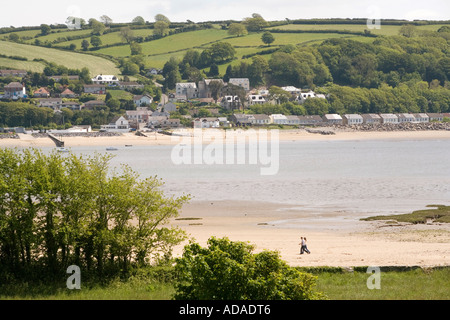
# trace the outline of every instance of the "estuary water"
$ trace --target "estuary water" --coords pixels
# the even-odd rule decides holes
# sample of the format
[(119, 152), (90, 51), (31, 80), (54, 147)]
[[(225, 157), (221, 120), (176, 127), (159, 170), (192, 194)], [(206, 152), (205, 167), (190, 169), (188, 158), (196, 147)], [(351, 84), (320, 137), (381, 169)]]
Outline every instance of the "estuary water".
[[(288, 205), (299, 210), (338, 211), (385, 214), (409, 212), (420, 209), (430, 204), (450, 205), (450, 140), (357, 140), (353, 141), (299, 141), (279, 142), (278, 172), (274, 175), (261, 175), (261, 164), (184, 164), (178, 165), (174, 163), (172, 155), (173, 146), (148, 146), (118, 147), (111, 164), (118, 167), (122, 164), (127, 164), (143, 178), (156, 175), (165, 182), (164, 190), (172, 195), (192, 194), (194, 201), (216, 201), (221, 200), (270, 202)], [(75, 147), (70, 149), (76, 153), (91, 154), (95, 152), (106, 153), (106, 147)]]

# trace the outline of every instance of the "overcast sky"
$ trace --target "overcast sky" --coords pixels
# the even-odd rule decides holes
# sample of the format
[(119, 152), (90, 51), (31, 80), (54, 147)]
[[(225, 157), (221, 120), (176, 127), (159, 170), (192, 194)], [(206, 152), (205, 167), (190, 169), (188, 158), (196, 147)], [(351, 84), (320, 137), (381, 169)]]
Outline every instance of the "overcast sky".
[(183, 22), (189, 19), (196, 22), (233, 19), (238, 20), (248, 17), (253, 13), (259, 13), (267, 20), (273, 20), (309, 18), (378, 18), (446, 20), (450, 19), (450, 1), (446, 0), (306, 0), (179, 0), (127, 0), (123, 1), (105, 0), (52, 1), (46, 0), (22, 0), (20, 1), (2, 1), (0, 8), (0, 27), (11, 26), (34, 26), (43, 24), (65, 23), (67, 16), (77, 16), (85, 19), (94, 18), (98, 19), (103, 15), (108, 15), (115, 22), (130, 22), (135, 16), (142, 16), (145, 20), (153, 22), (156, 14), (160, 13), (166, 15), (172, 22)]

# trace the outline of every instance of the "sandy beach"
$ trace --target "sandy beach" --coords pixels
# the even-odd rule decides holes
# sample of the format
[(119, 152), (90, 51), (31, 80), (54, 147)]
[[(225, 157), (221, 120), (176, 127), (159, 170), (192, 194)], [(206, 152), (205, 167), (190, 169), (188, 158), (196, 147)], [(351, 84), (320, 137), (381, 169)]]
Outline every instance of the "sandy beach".
[[(342, 267), (365, 266), (450, 266), (450, 224), (415, 225), (405, 224), (388, 224), (384, 221), (375, 221), (371, 222), (361, 221), (359, 215), (350, 215), (337, 211), (318, 216), (307, 211), (290, 210), (290, 206), (269, 203), (237, 202), (219, 201), (221, 202), (195, 202), (185, 205), (178, 220), (174, 221), (174, 225), (178, 226), (187, 232), (191, 239), (204, 246), (210, 237), (227, 237), (231, 240), (248, 242), (255, 245), (255, 253), (265, 249), (278, 251), (283, 259), (292, 266), (338, 266)], [(300, 255), (300, 236), (306, 237), (311, 254)], [(289, 219), (304, 219), (301, 226), (291, 227)], [(182, 254), (183, 245), (175, 248), (174, 253), (177, 257)]]
[[(413, 225), (395, 224), (387, 224), (383, 221), (373, 222), (360, 221), (362, 214), (340, 212), (338, 209), (320, 213), (303, 210), (293, 210), (288, 206), (274, 203), (223, 201), (204, 202), (194, 201), (182, 207), (180, 219), (172, 222), (185, 230), (191, 238), (203, 245), (211, 236), (222, 237), (226, 236), (235, 241), (246, 241), (256, 246), (256, 252), (266, 249), (279, 251), (283, 259), (293, 266), (383, 266), (433, 266), (450, 265), (450, 224)], [(353, 132), (339, 131), (334, 135), (325, 135), (310, 133), (300, 130), (279, 130), (279, 141), (325, 141), (381, 139), (392, 140), (398, 139), (409, 140), (450, 140), (450, 131), (405, 131), (383, 132)], [(67, 137), (63, 139), (67, 148), (83, 146), (143, 146), (172, 145), (180, 143), (180, 139), (166, 135), (150, 133), (145, 137), (129, 133), (116, 137)], [(55, 147), (54, 142), (48, 138), (35, 138), (29, 135), (20, 134), (20, 139), (0, 139), (0, 147)], [(307, 237), (310, 254), (299, 255), (301, 235)], [(184, 244), (175, 248), (174, 254), (180, 256)], [(293, 219), (302, 219), (293, 227), (289, 222)]]
[[(439, 139), (450, 139), (450, 131), (403, 131), (381, 132), (369, 132), (355, 131), (337, 130), (335, 135), (323, 135), (314, 133), (310, 133), (302, 129), (294, 130), (278, 130), (277, 138), (281, 141), (331, 141), (354, 140), (416, 140)], [(125, 133), (119, 136), (107, 137), (63, 137), (66, 148), (85, 146), (123, 146), (127, 145), (134, 146), (173, 145), (185, 142), (189, 142), (189, 137), (182, 137), (159, 134), (153, 132), (149, 132), (144, 136), (139, 136), (134, 133)], [(35, 138), (30, 135), (24, 134), (19, 134), (20, 139), (0, 139), (0, 147), (17, 147), (21, 148), (34, 147), (54, 147), (55, 143), (49, 138)], [(215, 134), (220, 133), (225, 141), (225, 131), (214, 129), (203, 129), (202, 132), (206, 137), (211, 131)], [(229, 130), (237, 135), (241, 132), (248, 133), (248, 130), (238, 130)], [(193, 129), (188, 129), (181, 132), (184, 134), (189, 135), (193, 133)], [(267, 138), (271, 139), (270, 133)]]

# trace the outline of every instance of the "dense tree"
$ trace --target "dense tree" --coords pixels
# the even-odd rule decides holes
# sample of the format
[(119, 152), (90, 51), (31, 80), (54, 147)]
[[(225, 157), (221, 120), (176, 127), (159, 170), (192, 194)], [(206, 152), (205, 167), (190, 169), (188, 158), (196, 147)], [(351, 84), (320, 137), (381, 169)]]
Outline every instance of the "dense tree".
[(98, 36), (92, 36), (90, 40), (90, 44), (94, 47), (97, 48), (101, 46), (102, 45), (102, 41), (100, 37)]
[(142, 46), (139, 44), (134, 42), (130, 44), (131, 55), (138, 55), (142, 54)]
[(262, 30), (263, 28), (268, 26), (268, 24), (266, 20), (260, 15), (256, 13), (255, 13), (251, 15), (253, 16), (251, 17), (245, 18), (243, 22), (246, 27), (248, 31), (258, 32)]
[(110, 26), (113, 22), (113, 21), (110, 17), (106, 15), (102, 15), (100, 18), (101, 22), (106, 26)]
[(132, 265), (141, 266), (163, 260), (170, 255), (171, 247), (181, 241), (184, 236), (180, 230), (163, 225), (178, 214), (178, 210), (188, 200), (187, 196), (166, 198), (161, 189), (162, 184), (160, 180), (152, 177), (142, 180), (128, 167), (123, 167), (120, 173), (112, 172), (109, 164), (111, 157), (107, 155), (88, 157), (71, 154), (64, 156), (55, 152), (48, 154), (38, 150), (27, 149), (20, 151), (9, 149), (0, 149), (2, 168), (0, 172), (0, 250), (0, 263), (2, 274), (42, 281), (45, 277), (56, 279), (60, 276), (66, 277), (66, 267), (74, 263), (83, 269), (100, 275), (126, 273)]
[(135, 36), (133, 30), (129, 27), (122, 27), (120, 30), (120, 36), (123, 40), (124, 41), (129, 44), (134, 40)]
[(160, 21), (155, 22), (154, 26), (154, 30), (153, 32), (155, 36), (162, 37), (166, 35), (169, 29), (169, 26), (170, 24), (162, 20)]
[(42, 37), (43, 36), (48, 35), (51, 31), (51, 27), (49, 25), (45, 24), (41, 24), (40, 27)]
[(142, 16), (138, 16), (136, 17), (132, 20), (132, 24), (139, 25), (145, 25), (145, 23), (146, 23), (144, 18)]
[(84, 39), (81, 44), (81, 48), (82, 47), (84, 51), (87, 51), (90, 45), (89, 41), (85, 39)]
[(101, 36), (104, 32), (106, 28), (104, 24), (100, 22), (95, 19), (90, 19), (89, 22), (92, 29), (92, 34), (94, 35)]
[(266, 31), (267, 32), (264, 32), (261, 38), (262, 41), (269, 46), (271, 46), (269, 45), (275, 41), (275, 39), (271, 32)]
[(248, 32), (245, 26), (241, 23), (232, 23), (228, 28), (228, 34), (239, 37), (240, 36), (248, 34)]

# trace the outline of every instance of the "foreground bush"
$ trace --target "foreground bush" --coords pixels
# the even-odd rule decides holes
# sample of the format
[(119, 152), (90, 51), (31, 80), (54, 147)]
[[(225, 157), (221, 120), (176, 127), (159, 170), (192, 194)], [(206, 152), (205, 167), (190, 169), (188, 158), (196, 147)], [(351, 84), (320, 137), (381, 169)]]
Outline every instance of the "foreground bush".
[(256, 254), (252, 253), (254, 246), (241, 242), (233, 242), (226, 238), (218, 239), (213, 237), (208, 240), (208, 248), (203, 248), (195, 243), (186, 246), (182, 257), (177, 260), (176, 268), (177, 278), (175, 299), (200, 300), (300, 300), (325, 298), (322, 294), (313, 290), (316, 281), (316, 277), (291, 267), (281, 260), (277, 252), (266, 251)]

